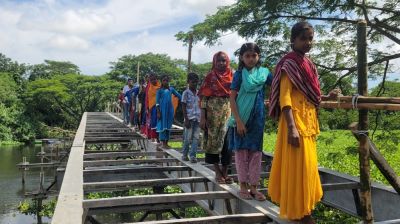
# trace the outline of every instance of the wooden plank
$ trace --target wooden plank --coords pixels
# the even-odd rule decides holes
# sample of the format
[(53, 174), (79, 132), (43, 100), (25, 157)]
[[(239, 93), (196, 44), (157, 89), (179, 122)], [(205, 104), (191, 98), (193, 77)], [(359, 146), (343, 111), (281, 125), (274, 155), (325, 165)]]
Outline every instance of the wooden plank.
[(144, 164), (161, 163), (176, 162), (177, 160), (173, 158), (157, 158), (155, 159), (133, 159), (113, 160), (102, 160), (88, 161), (84, 161), (84, 168), (88, 167), (105, 166), (116, 166), (120, 165), (139, 164)]
[(354, 189), (358, 189), (360, 188), (360, 184), (356, 182), (347, 182), (345, 183), (328, 183), (322, 184), (323, 191), (327, 191), (342, 190)]
[(166, 178), (162, 179), (140, 180), (119, 181), (101, 182), (96, 182), (84, 183), (83, 186), (84, 190), (91, 190), (107, 188), (117, 188), (138, 187), (151, 186), (170, 185), (174, 185), (186, 183), (191, 183), (208, 181), (208, 179), (203, 177), (186, 177), (184, 178), (172, 179)]
[(224, 184), (218, 184), (215, 179), (215, 173), (209, 169), (205, 167), (200, 164), (193, 164), (189, 162), (180, 159), (181, 155), (178, 151), (169, 149), (164, 151), (168, 153), (168, 154), (180, 160), (184, 165), (191, 167), (195, 171), (208, 179), (216, 185), (234, 195), (242, 203), (246, 206), (251, 206), (278, 223), (291, 223), (286, 220), (281, 219), (279, 216), (279, 208), (275, 205), (269, 201), (265, 201), (261, 202), (253, 200), (244, 200), (240, 199), (239, 194), (239, 189), (236, 185), (230, 184), (232, 185)]
[(183, 208), (187, 208), (197, 206), (197, 203), (193, 201), (188, 201), (190, 202), (178, 202), (170, 203), (172, 202), (167, 203), (157, 204), (143, 205), (121, 206), (116, 207), (98, 208), (92, 208), (88, 211), (88, 215), (95, 215), (102, 214), (102, 215), (110, 213), (126, 213), (140, 211), (156, 211), (170, 209)]
[(107, 207), (119, 206), (134, 205), (141, 205), (163, 203), (177, 202), (190, 201), (202, 200), (213, 199), (225, 199), (234, 198), (234, 196), (228, 192), (224, 191), (216, 191), (212, 192), (197, 192), (189, 193), (167, 194), (148, 195), (140, 196), (117, 197), (115, 198), (93, 199), (83, 200), (83, 208), (88, 208), (88, 209), (92, 208)]
[(140, 222), (142, 224), (188, 224), (186, 223), (195, 224), (233, 224), (256, 223), (265, 223), (269, 221), (269, 218), (262, 213), (249, 213), (247, 214), (224, 215), (217, 216), (205, 217), (193, 218), (189, 218), (169, 220), (156, 221)]
[(156, 152), (119, 152), (121, 151), (109, 152), (104, 153), (100, 151), (98, 152), (100, 153), (96, 153), (86, 154), (84, 155), (84, 159), (97, 159), (110, 158), (125, 157), (129, 157), (148, 156), (161, 156), (168, 155), (164, 152), (160, 152), (162, 151)]
[(186, 166), (168, 166), (166, 167), (143, 167), (125, 168), (120, 167), (116, 168), (98, 169), (86, 169), (83, 171), (84, 175), (96, 175), (110, 173), (139, 173), (154, 172), (158, 172), (179, 171), (186, 171), (191, 170), (191, 168)]
[(57, 224), (68, 224), (83, 223), (84, 219), (84, 211), (82, 206), (83, 198), (83, 177), (82, 173), (83, 169), (83, 157), (85, 145), (83, 135), (84, 137), (85, 124), (86, 126), (87, 113), (85, 112), (82, 117), (81, 122), (75, 136), (72, 148), (71, 148), (67, 166), (65, 172), (57, 202), (53, 217), (52, 218), (52, 223)]

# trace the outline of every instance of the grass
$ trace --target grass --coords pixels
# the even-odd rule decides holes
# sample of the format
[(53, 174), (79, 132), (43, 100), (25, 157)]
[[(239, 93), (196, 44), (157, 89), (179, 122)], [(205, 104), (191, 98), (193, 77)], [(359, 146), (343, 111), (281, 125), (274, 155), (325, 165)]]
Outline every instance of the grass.
[[(342, 130), (323, 131), (318, 137), (317, 142), (317, 147), (318, 161), (320, 166), (344, 173), (355, 176), (359, 176), (358, 147), (358, 142), (352, 135), (350, 131)], [(373, 141), (376, 145), (378, 149), (396, 172), (396, 173), (400, 173), (400, 144), (394, 145), (389, 143), (385, 140), (376, 138)], [(264, 151), (269, 152), (273, 152), (276, 139), (276, 133), (269, 133), (264, 135)], [(373, 181), (379, 182), (387, 185), (388, 183), (373, 162), (371, 160), (371, 177)], [(400, 135), (400, 131), (396, 131), (393, 135)], [(382, 132), (378, 132), (376, 135), (382, 134)]]

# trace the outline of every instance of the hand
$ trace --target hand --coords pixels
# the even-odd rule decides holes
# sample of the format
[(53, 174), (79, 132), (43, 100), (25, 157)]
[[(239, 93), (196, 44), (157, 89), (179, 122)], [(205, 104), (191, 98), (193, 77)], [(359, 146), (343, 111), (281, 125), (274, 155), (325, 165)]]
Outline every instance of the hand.
[(190, 126), (190, 121), (187, 119), (185, 119), (184, 124), (187, 129), (189, 129), (191, 125)]
[(200, 121), (200, 123), (199, 124), (201, 129), (205, 131), (206, 129), (207, 131), (207, 127), (205, 118), (201, 118)]
[(300, 146), (300, 138), (299, 133), (296, 127), (292, 127), (294, 128), (289, 128), (288, 133), (288, 143), (297, 148), (298, 147)]
[(246, 127), (245, 126), (241, 120), (240, 120), (238, 121), (237, 122), (237, 133), (240, 137), (244, 137), (247, 131)]
[(157, 119), (161, 119), (161, 114), (159, 110), (157, 112)]
[(336, 88), (332, 90), (331, 90), (328, 95), (328, 99), (335, 100), (336, 100), (338, 96), (343, 96), (340, 88)]

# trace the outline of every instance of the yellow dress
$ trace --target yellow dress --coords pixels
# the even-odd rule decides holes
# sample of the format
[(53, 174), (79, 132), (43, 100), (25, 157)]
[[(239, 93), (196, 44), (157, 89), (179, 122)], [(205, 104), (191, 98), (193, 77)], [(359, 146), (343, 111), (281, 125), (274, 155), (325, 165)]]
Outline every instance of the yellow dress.
[(282, 73), (280, 84), (280, 95), (279, 97), (281, 109), (286, 106), (291, 106), (295, 123), (300, 135), (300, 147), (296, 148), (288, 143), (288, 132), (287, 123), (282, 113), (279, 118), (279, 122), (276, 146), (268, 186), (268, 193), (272, 200), (280, 205), (280, 214), (281, 218), (290, 219), (300, 219), (306, 215), (310, 215), (316, 203), (320, 201), (323, 194), (318, 171), (316, 144), (316, 137), (319, 133), (319, 127), (316, 109), (314, 105), (310, 103), (302, 93), (294, 87), (286, 73)]

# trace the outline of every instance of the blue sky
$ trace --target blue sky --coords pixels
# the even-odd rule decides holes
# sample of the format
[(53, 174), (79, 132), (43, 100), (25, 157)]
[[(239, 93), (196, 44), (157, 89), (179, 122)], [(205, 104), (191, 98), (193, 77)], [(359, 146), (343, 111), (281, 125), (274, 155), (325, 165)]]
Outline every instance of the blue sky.
[[(0, 0), (0, 28), (3, 34), (0, 38), (0, 52), (18, 62), (32, 64), (43, 63), (44, 59), (64, 61), (70, 61), (79, 66), (84, 74), (93, 75), (99, 75), (109, 71), (109, 62), (115, 61), (120, 57), (127, 54), (138, 54), (150, 52), (167, 54), (174, 58), (187, 58), (187, 49), (173, 37), (177, 32), (189, 30), (192, 25), (202, 21), (206, 15), (216, 12), (218, 6), (233, 4), (234, 0), (148, 0), (144, 1), (134, 0), (104, 0), (90, 1), (64, 0), (60, 1), (50, 0), (30, 0), (10, 1)], [(223, 38), (220, 45), (210, 48), (198, 43), (193, 49), (193, 61), (199, 63), (211, 61), (213, 53), (219, 50), (234, 52), (245, 40), (234, 34)]]
[[(218, 6), (233, 4), (236, 0), (96, 0), (0, 0), (0, 28), (3, 32), (0, 36), (0, 52), (21, 63), (34, 64), (43, 63), (44, 59), (63, 61), (69, 61), (79, 66), (83, 74), (98, 75), (106, 73), (109, 69), (109, 62), (115, 61), (123, 55), (132, 54), (136, 55), (149, 52), (164, 53), (174, 58), (187, 58), (187, 48), (175, 39), (174, 35), (180, 31), (188, 31), (193, 24), (203, 21), (206, 15), (215, 13)], [(214, 52), (221, 50), (225, 51), (232, 56), (234, 51), (246, 41), (234, 33), (221, 38), (221, 44), (210, 48), (200, 43), (194, 46), (192, 56), (194, 63), (201, 63), (210, 61)], [(389, 75), (388, 79), (400, 78), (400, 59), (391, 62), (397, 65), (393, 73)], [(375, 81), (371, 80), (370, 87), (375, 86), (380, 80)], [(396, 44), (394, 51), (400, 51), (400, 46)]]

